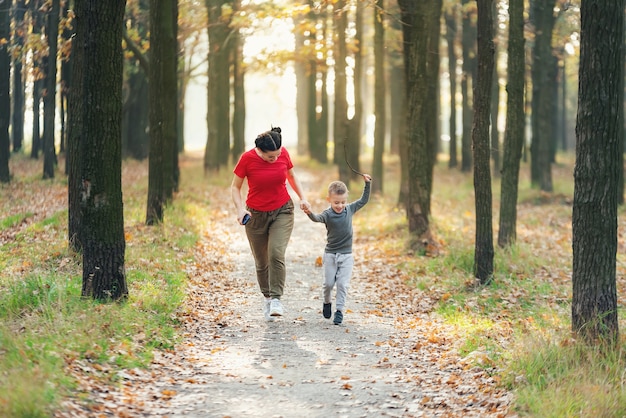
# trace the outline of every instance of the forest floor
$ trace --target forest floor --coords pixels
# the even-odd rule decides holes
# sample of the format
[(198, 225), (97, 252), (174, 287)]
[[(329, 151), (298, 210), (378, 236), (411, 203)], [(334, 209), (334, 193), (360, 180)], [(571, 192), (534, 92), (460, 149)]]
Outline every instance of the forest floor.
[[(462, 358), (459, 353), (457, 337), (432, 310), (438, 296), (408, 286), (404, 275), (393, 266), (374, 240), (357, 233), (354, 247), (355, 265), (343, 324), (335, 325), (321, 314), (322, 268), (316, 263), (324, 248), (325, 232), (323, 225), (311, 222), (301, 211), (297, 211), (295, 226), (287, 252), (288, 276), (283, 300), (285, 315), (274, 322), (265, 321), (262, 311), (262, 298), (256, 282), (253, 261), (243, 227), (235, 223), (229, 200), (219, 215), (208, 221), (203, 237), (196, 247), (195, 263), (187, 266), (189, 281), (188, 296), (181, 312), (183, 341), (175, 350), (157, 351), (149, 369), (133, 369), (121, 374), (119, 385), (95, 392), (89, 409), (69, 399), (55, 417), (271, 417), (495, 417), (514, 416), (511, 407), (513, 395), (504, 390), (488, 360), (480, 366), (482, 354), (478, 351)], [(314, 173), (298, 170), (307, 191), (322, 188)], [(89, 392), (90, 381), (86, 375), (80, 391)], [(313, 209), (319, 211), (325, 206), (318, 200)]]

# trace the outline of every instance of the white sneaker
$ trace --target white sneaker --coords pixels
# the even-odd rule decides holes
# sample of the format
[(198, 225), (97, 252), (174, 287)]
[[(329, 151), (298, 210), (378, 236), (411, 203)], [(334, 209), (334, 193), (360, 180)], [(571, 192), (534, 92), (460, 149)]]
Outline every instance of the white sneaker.
[(271, 322), (275, 320), (275, 318), (274, 317), (270, 315), (270, 309), (271, 299), (267, 298), (263, 301), (263, 311), (266, 322), (267, 321)]
[(272, 299), (270, 303), (269, 315), (273, 317), (276, 316), (282, 316), (284, 312), (283, 306), (282, 305), (279, 299)]

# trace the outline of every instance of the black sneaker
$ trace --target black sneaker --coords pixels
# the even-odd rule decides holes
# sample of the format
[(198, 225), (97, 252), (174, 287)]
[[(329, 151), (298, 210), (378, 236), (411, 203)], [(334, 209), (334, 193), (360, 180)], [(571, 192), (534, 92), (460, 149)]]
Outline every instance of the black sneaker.
[(329, 319), (331, 316), (331, 303), (324, 303), (323, 306), (323, 317)]
[(343, 319), (343, 315), (341, 311), (337, 310), (335, 313), (333, 321), (334, 324), (337, 325), (341, 324)]

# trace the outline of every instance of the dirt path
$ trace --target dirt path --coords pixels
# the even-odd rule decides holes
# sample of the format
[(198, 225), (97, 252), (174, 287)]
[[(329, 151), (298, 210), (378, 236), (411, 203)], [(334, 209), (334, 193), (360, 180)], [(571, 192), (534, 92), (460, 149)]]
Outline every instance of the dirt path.
[(298, 209), (294, 230), (287, 254), (288, 278), (283, 301), (286, 311), (285, 316), (274, 322), (266, 322), (262, 313), (262, 299), (255, 279), (253, 263), (243, 227), (237, 225), (227, 211), (211, 221), (202, 244), (198, 246), (197, 265), (189, 267), (191, 283), (189, 308), (180, 315), (185, 318), (185, 341), (175, 352), (158, 353), (150, 371), (135, 370), (123, 376), (120, 388), (102, 396), (103, 416), (200, 417), (434, 417), (485, 417), (513, 416), (509, 412), (510, 395), (496, 387), (496, 382), (485, 369), (472, 366), (460, 360), (443, 324), (428, 314), (431, 303), (427, 296), (407, 289), (398, 295), (401, 278), (377, 276), (375, 265), (386, 262), (374, 243), (367, 240), (355, 243), (356, 263), (343, 325), (337, 326), (321, 315), (321, 293), (322, 269), (314, 264), (324, 247), (325, 233), (323, 225), (313, 223)]

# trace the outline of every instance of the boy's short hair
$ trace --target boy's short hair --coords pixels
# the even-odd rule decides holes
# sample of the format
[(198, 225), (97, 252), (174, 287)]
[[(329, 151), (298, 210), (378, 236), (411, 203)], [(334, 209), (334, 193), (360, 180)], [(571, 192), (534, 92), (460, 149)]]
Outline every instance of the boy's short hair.
[(334, 181), (329, 184), (328, 189), (328, 195), (332, 194), (341, 195), (348, 193), (348, 191), (347, 187), (344, 182), (338, 181)]

